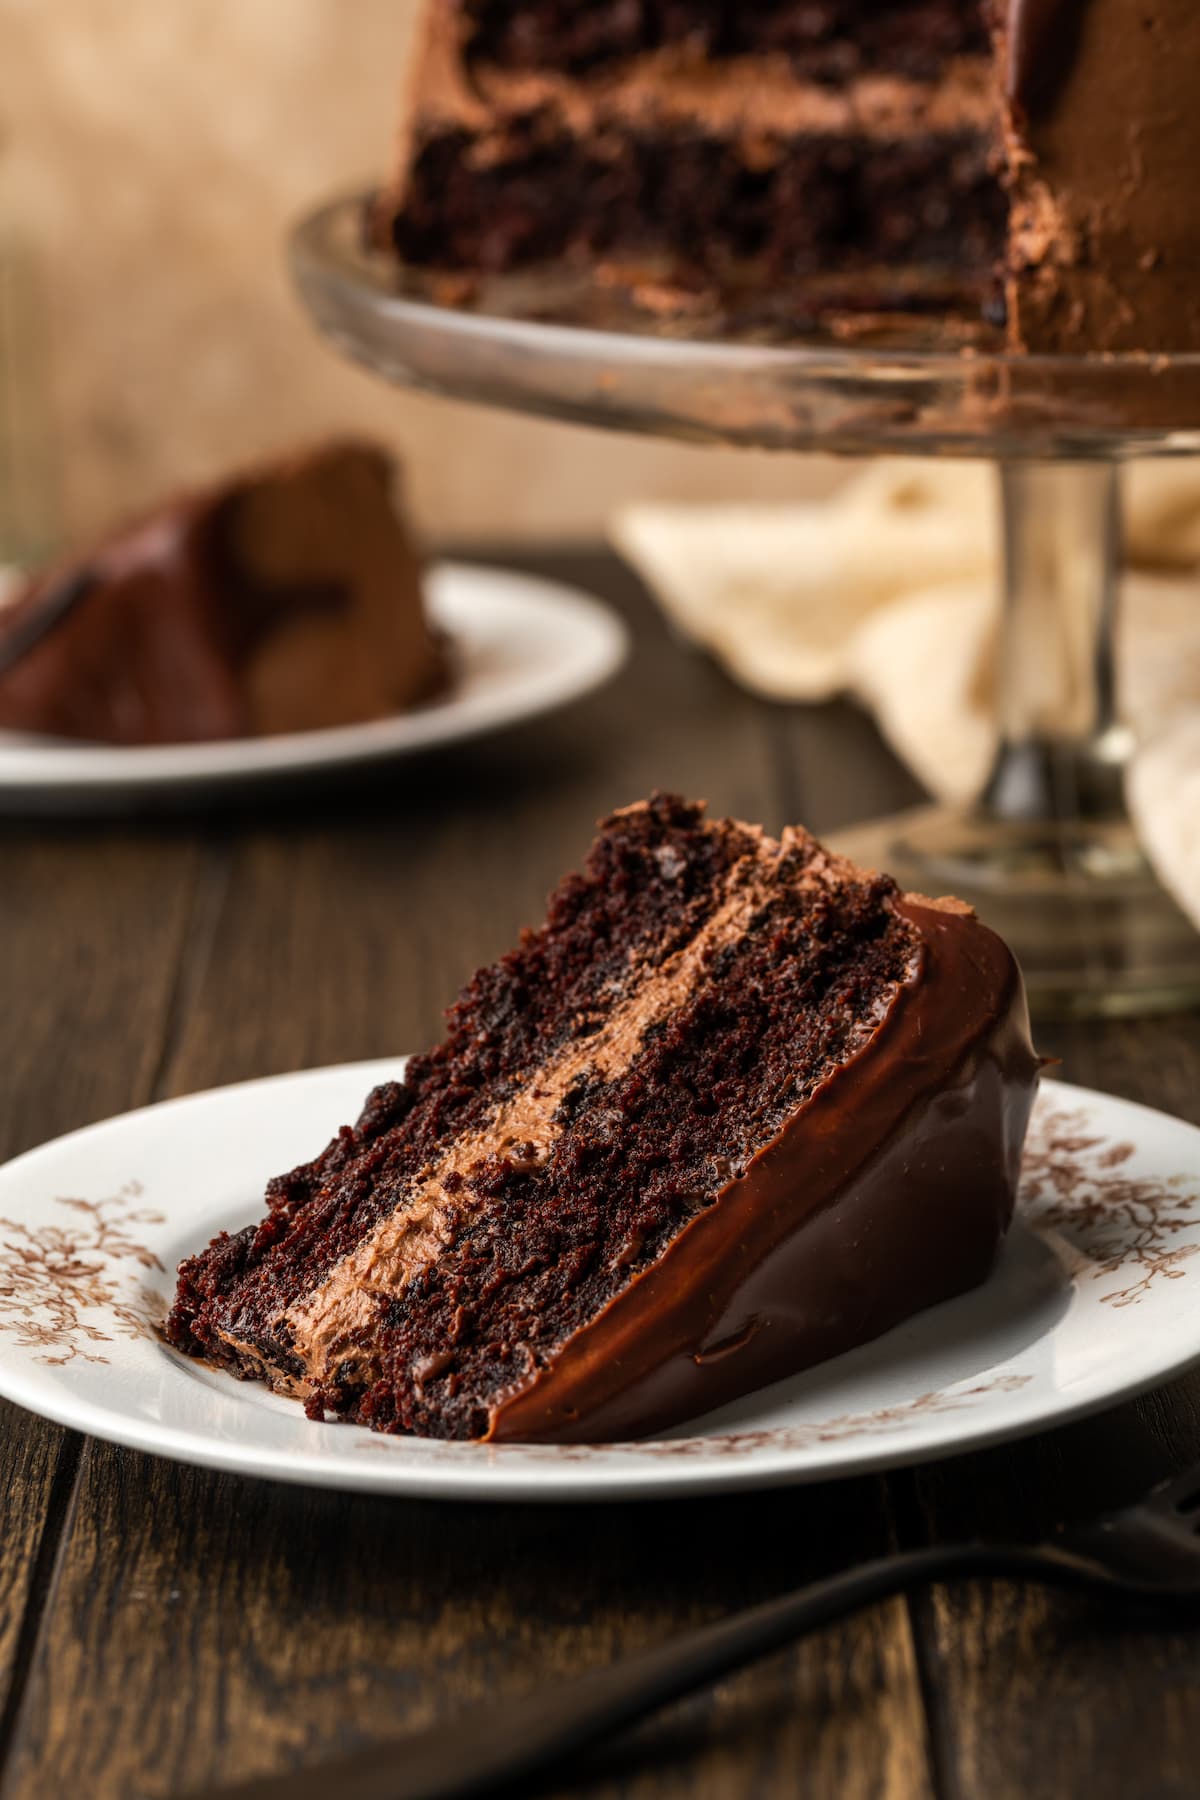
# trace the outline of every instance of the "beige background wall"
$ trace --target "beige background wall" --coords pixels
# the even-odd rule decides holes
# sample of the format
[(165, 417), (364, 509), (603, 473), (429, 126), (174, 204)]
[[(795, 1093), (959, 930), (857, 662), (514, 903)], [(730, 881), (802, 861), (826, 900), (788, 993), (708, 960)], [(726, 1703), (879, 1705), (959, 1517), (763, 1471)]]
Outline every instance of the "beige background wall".
[(279, 246), (288, 218), (327, 191), (377, 175), (388, 159), (414, 0), (0, 0), (0, 232), (30, 245), (52, 353), (49, 363), (66, 523), (77, 534), (183, 480), (206, 476), (235, 459), (330, 429), (363, 428), (383, 433), (408, 455), (411, 491), (421, 522), (438, 535), (594, 534), (613, 505), (630, 495), (786, 495), (822, 479), (811, 463), (676, 448), (503, 417), (390, 391), (341, 363), (312, 336), (287, 288)]

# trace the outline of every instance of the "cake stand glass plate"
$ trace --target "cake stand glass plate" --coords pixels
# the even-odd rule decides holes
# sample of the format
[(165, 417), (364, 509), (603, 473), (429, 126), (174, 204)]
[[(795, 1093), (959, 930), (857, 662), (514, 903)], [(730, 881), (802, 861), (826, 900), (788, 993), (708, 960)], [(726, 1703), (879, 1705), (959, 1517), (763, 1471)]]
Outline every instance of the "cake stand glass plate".
[[(1005, 537), (1004, 620), (996, 704), (1002, 744), (982, 801), (971, 809), (941, 807), (887, 820), (836, 845), (922, 892), (956, 891), (1007, 936), (1021, 959), (1035, 1012), (1077, 1014), (1144, 1011), (1200, 1003), (1200, 937), (1155, 879), (1125, 813), (1122, 776), (1132, 746), (1118, 719), (1113, 662), (1120, 462), (1132, 456), (1200, 454), (1200, 355), (1008, 355), (985, 328), (944, 321), (872, 321), (855, 335), (783, 342), (778, 321), (736, 299), (721, 308), (667, 293), (647, 269), (608, 272), (583, 280), (548, 272), (491, 283), (445, 305), (446, 288), (363, 246), (367, 195), (357, 193), (320, 207), (298, 225), (289, 245), (294, 279), (317, 328), (343, 353), (395, 383), (553, 418), (714, 444), (851, 454), (962, 455), (995, 461)], [(666, 293), (665, 316), (638, 299)]]
[(624, 662), (629, 643), (624, 625), (608, 607), (575, 589), (521, 574), (465, 564), (441, 563), (429, 570), (425, 585), (430, 616), (452, 641), (455, 672), (452, 688), (429, 703), (389, 719), (319, 731), (208, 743), (142, 747), (118, 747), (62, 741), (0, 731), (0, 814), (91, 814), (210, 801), (283, 779), (387, 760), (464, 741), (553, 711), (584, 696), (610, 678)]
[(658, 1442), (592, 1446), (489, 1446), (384, 1437), (352, 1425), (310, 1423), (298, 1404), (179, 1356), (158, 1337), (178, 1262), (221, 1229), (235, 1230), (260, 1216), (266, 1179), (317, 1151), (379, 1081), (400, 1075), (401, 1060), (317, 1070), (252, 1082), (146, 1108), (57, 1140), (0, 1168), (0, 1394), (49, 1419), (142, 1451), (245, 1474), (333, 1488), (464, 1499), (553, 1501), (642, 1498), (812, 1481), (933, 1458), (1028, 1433), (1118, 1401), (1200, 1363), (1200, 1129), (1141, 1107), (1056, 1083), (1044, 1083), (1030, 1136), (1017, 1220), (991, 1279), (979, 1290), (915, 1318), (875, 1343), (679, 1428)]

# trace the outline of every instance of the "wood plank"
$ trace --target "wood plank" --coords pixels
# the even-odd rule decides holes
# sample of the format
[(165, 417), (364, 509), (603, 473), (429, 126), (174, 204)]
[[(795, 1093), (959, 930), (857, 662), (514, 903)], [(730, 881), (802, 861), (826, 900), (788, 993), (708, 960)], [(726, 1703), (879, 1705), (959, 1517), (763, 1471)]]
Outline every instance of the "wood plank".
[[(437, 1507), (291, 1490), (182, 1469), (94, 1444), (87, 1453), (16, 1736), (6, 1800), (74, 1787), (95, 1796), (175, 1792), (182, 1784), (299, 1761), (445, 1714), (472, 1697), (592, 1663), (855, 1556), (889, 1531), (879, 1484), (672, 1507), (553, 1509)], [(171, 1092), (304, 1064), (386, 1053), (428, 1042), (460, 981), (541, 913), (545, 892), (587, 845), (595, 816), (660, 784), (707, 794), (715, 807), (781, 823), (787, 808), (761, 709), (699, 658), (681, 656), (656, 619), (640, 617), (636, 658), (611, 690), (560, 719), (323, 796), (253, 809), (229, 828), (229, 881), (208, 911), (207, 951), (194, 959), (164, 1080)], [(929, 1791), (923, 1714), (906, 1614), (897, 1605), (772, 1661), (645, 1732), (635, 1758), (596, 1773), (588, 1793), (725, 1795), (748, 1771), (750, 1792), (790, 1796), (802, 1767), (818, 1791), (919, 1799)], [(637, 619), (636, 591), (612, 584)]]
[[(942, 1588), (915, 1603), (914, 1618), (942, 1792), (967, 1800), (1052, 1800), (1085, 1792), (1097, 1800), (1124, 1800), (1130, 1793), (1188, 1798), (1196, 1793), (1195, 1754), (1200, 1735), (1200, 1635), (1166, 1621), (1138, 1626), (1104, 1603), (999, 1582)], [(906, 1537), (914, 1541), (974, 1535), (1040, 1536), (1058, 1522), (1125, 1502), (1200, 1454), (1200, 1376), (1190, 1376), (1135, 1403), (1005, 1450), (926, 1469), (905, 1480), (909, 1497)], [(1063, 1059), (1062, 1075), (1200, 1120), (1200, 1020), (1185, 1018), (1042, 1029), (1040, 1040)]]
[[(1036, 1588), (996, 1582), (942, 1588), (916, 1602), (914, 1610), (942, 1791), (969, 1800), (1039, 1800), (1084, 1793), (1103, 1799), (1132, 1794), (1195, 1795), (1195, 1744), (1200, 1730), (1200, 1642), (1194, 1629), (1164, 1620), (1135, 1622), (1112, 1603), (1053, 1594)], [(1123, 1408), (1012, 1450), (918, 1473), (916, 1488), (924, 1534), (936, 1538), (973, 1534), (1042, 1535), (1060, 1517), (1080, 1516), (1129, 1498), (1200, 1450), (1200, 1386), (1194, 1378), (1155, 1397), (1163, 1438), (1141, 1408)]]
[[(870, 1483), (728, 1500), (639, 1507), (499, 1508), (390, 1502), (224, 1478), (90, 1446), (5, 1794), (9, 1800), (75, 1790), (93, 1797), (174, 1794), (197, 1782), (296, 1765), (453, 1714), (460, 1705), (592, 1666), (811, 1575), (881, 1542), (878, 1490)], [(776, 1658), (676, 1713), (560, 1792), (637, 1796), (794, 1795), (799, 1769), (812, 1792), (916, 1800), (927, 1793), (920, 1701), (902, 1608), (892, 1607)]]
[(156, 834), (101, 826), (76, 829), (11, 825), (0, 828), (0, 1064), (0, 1158), (6, 1159), (48, 1138), (148, 1100), (153, 1094), (202, 855), (190, 834), (167, 827)]
[(37, 1637), (40, 1609), (49, 1587), (64, 1520), (77, 1473), (83, 1440), (0, 1400), (0, 1606), (0, 1771), (4, 1766)]
[[(167, 1029), (199, 855), (185, 833), (150, 839), (135, 831), (9, 825), (0, 829), (0, 1069), (0, 1160), (74, 1127), (151, 1099)], [(51, 1577), (79, 1461), (80, 1439), (0, 1402), (0, 1762), (9, 1743), (37, 1634), (38, 1613)]]

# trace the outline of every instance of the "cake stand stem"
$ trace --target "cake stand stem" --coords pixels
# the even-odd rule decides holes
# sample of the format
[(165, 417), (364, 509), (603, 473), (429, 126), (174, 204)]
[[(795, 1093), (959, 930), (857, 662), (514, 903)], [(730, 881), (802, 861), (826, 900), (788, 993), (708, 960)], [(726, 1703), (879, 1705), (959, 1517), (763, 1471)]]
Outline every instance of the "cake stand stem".
[(1132, 749), (1131, 736), (1118, 720), (1115, 671), (1115, 634), (1120, 543), (1119, 483), (1116, 465), (1107, 462), (1061, 463), (1019, 461), (1000, 465), (1004, 555), (1003, 610), (997, 672), (1000, 748), (981, 801), (984, 814), (1003, 822), (1112, 820), (1124, 817), (1123, 770)]
[(1118, 467), (1109, 461), (1032, 460), (1003, 463), (998, 471), (1004, 545), (1003, 600), (996, 664), (998, 750), (980, 801), (968, 809), (936, 805), (859, 829), (838, 841), (855, 858), (891, 870), (905, 886), (926, 892), (957, 892), (1011, 942), (1022, 963), (1035, 1013), (1078, 1016), (1167, 1010), (1200, 1003), (1200, 936), (1159, 885), (1139, 845), (1124, 804), (1124, 771), (1134, 745), (1118, 714), (1115, 647), (1120, 531)]

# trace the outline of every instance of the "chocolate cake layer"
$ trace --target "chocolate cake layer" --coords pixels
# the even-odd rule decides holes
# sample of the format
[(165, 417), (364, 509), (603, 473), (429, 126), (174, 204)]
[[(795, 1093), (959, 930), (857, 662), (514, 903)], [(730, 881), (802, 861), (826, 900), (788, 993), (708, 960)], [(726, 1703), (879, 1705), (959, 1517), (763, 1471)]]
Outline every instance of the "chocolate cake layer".
[(936, 75), (947, 58), (986, 52), (988, 43), (982, 0), (593, 0), (587, 6), (564, 0), (466, 0), (461, 24), (464, 58), (470, 63), (487, 62), (507, 67), (560, 69), (577, 73), (665, 46), (683, 46), (695, 56), (714, 61), (749, 53), (785, 55), (798, 75), (839, 84), (869, 70), (887, 70), (920, 78)]
[(0, 616), (0, 649), (36, 622), (62, 592), (73, 598), (52, 628), (0, 674), (0, 727), (128, 745), (197, 741), (313, 729), (386, 716), (429, 696), (447, 679), (445, 655), (423, 616), (419, 560), (393, 501), (391, 458), (372, 444), (334, 443), (238, 473), (214, 487), (179, 495), (84, 553), (32, 579)]
[(444, 1045), (372, 1098), (362, 1118), (313, 1163), (271, 1186), (268, 1218), (184, 1264), (168, 1334), (181, 1347), (376, 1428), (446, 1436), (609, 1437), (653, 1430), (875, 1333), (905, 1313), (982, 1279), (1011, 1210), (1020, 1145), (1036, 1075), (1018, 974), (1002, 944), (955, 904), (903, 901), (886, 878), (861, 875), (796, 830), (777, 844), (749, 826), (704, 823), (698, 809), (663, 798), (608, 820), (585, 871), (555, 895), (546, 925), (465, 992)]
[(392, 221), (393, 242), (410, 263), (494, 273), (566, 257), (585, 260), (650, 250), (676, 258), (683, 269), (740, 274), (752, 262), (769, 278), (822, 272), (834, 261), (841, 271), (897, 266), (960, 274), (964, 290), (979, 303), (989, 289), (1005, 235), (1007, 203), (991, 164), (990, 144), (977, 133), (921, 136), (894, 143), (835, 135), (763, 140), (752, 157), (726, 138), (682, 129), (643, 136), (633, 129), (592, 140), (562, 131), (553, 114), (535, 114), (479, 141), (454, 130), (425, 141), (412, 162), (403, 206)]

